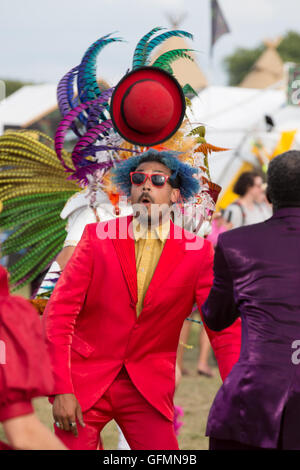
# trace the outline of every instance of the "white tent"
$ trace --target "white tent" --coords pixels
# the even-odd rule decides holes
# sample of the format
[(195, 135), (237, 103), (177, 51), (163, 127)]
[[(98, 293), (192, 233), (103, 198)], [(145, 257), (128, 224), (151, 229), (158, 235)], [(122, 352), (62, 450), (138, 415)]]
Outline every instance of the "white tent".
[(57, 108), (56, 91), (56, 85), (48, 84), (36, 85), (25, 86), (21, 88), (7, 98), (0, 102), (0, 136), (3, 132), (4, 126), (12, 126), (27, 127), (39, 119), (51, 112)]
[[(253, 161), (254, 157), (251, 151), (250, 142), (256, 137), (257, 133), (267, 136), (264, 115), (271, 115), (281, 128), (293, 126), (297, 120), (300, 128), (300, 108), (285, 107), (286, 97), (284, 90), (268, 89), (262, 90), (220, 86), (210, 86), (203, 90), (192, 102), (192, 111), (188, 114), (193, 127), (202, 124), (206, 125), (206, 138), (208, 142), (218, 146), (232, 149), (226, 152), (214, 153), (209, 157), (209, 163), (212, 180), (226, 188), (234, 175), (244, 161)], [(273, 133), (277, 132), (277, 126)]]
[(263, 130), (260, 129), (255, 132), (255, 138), (261, 140), (264, 145), (265, 149), (271, 154), (276, 146), (281, 136), (281, 133), (287, 131), (296, 131), (296, 132), (293, 144), (291, 148), (299, 150), (300, 148), (300, 106), (283, 105), (280, 109), (273, 113), (272, 117), (275, 125), (272, 132), (266, 132), (264, 128)]
[[(299, 128), (299, 133), (296, 137), (293, 147), (300, 148), (300, 107), (292, 106), (286, 106), (286, 95), (284, 91), (272, 88), (263, 90), (221, 86), (209, 86), (203, 90), (192, 101), (192, 110), (188, 112), (190, 120), (194, 127), (203, 123), (206, 127), (206, 137), (208, 142), (221, 147), (229, 148), (229, 151), (212, 154), (209, 158), (209, 164), (213, 181), (220, 184), (225, 188), (244, 161), (254, 161), (254, 157), (251, 151), (251, 141), (258, 137), (262, 139), (265, 145), (274, 148), (280, 137), (281, 131)], [(25, 86), (0, 103), (0, 135), (3, 131), (4, 126), (13, 126), (26, 127), (57, 108), (56, 93), (56, 85), (46, 84), (40, 85)], [(276, 125), (271, 133), (267, 133), (264, 119), (264, 115), (271, 115)]]

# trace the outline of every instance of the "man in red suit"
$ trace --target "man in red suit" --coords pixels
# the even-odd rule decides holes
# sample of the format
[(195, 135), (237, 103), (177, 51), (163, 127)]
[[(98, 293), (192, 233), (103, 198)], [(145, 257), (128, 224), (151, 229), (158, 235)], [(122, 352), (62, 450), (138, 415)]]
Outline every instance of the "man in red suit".
[[(141, 156), (131, 158), (119, 165), (115, 171), (117, 183), (122, 191), (130, 193), (132, 206), (138, 208), (133, 217), (124, 217), (103, 223), (87, 225), (81, 239), (56, 286), (44, 314), (44, 326), (55, 378), (53, 413), (56, 424), (56, 433), (70, 449), (97, 449), (101, 429), (112, 419), (118, 423), (132, 449), (178, 449), (173, 424), (173, 402), (176, 354), (182, 324), (196, 301), (200, 309), (207, 297), (213, 280), (213, 249), (210, 243), (173, 224), (167, 209), (182, 196), (186, 199), (198, 193), (199, 183), (193, 176), (196, 170), (178, 160), (169, 152), (159, 152), (151, 149)], [(238, 359), (240, 344), (240, 324), (236, 324), (218, 334), (207, 329), (223, 378)]]

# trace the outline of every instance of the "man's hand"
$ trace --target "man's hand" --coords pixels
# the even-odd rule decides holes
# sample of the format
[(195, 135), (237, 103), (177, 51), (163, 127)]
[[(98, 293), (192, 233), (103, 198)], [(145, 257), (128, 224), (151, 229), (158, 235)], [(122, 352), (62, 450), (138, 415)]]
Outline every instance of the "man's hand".
[(75, 437), (78, 437), (78, 432), (76, 418), (82, 427), (85, 427), (85, 422), (84, 424), (81, 408), (74, 394), (60, 394), (55, 397), (53, 405), (53, 415), (56, 425), (61, 429), (67, 431), (71, 431)]

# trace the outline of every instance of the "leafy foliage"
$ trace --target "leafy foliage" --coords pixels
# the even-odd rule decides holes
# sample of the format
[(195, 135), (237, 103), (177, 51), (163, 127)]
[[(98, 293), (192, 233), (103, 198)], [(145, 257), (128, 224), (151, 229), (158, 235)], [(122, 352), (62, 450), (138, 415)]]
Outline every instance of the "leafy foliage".
[(7, 97), (9, 96), (22, 87), (26, 85), (32, 85), (33, 83), (26, 82), (14, 80), (0, 79), (3, 80), (5, 84), (6, 92), (5, 96)]
[(291, 31), (287, 33), (287, 34), (278, 46), (277, 50), (281, 57), (284, 62), (291, 62), (300, 63), (300, 35), (296, 32)]
[[(228, 56), (224, 59), (224, 65), (229, 75), (229, 85), (234, 86), (239, 85), (244, 78), (250, 71), (256, 61), (265, 49), (265, 45), (261, 45), (258, 47), (253, 49), (239, 48), (232, 54)], [(291, 62), (300, 63), (300, 34), (291, 30), (285, 35), (277, 48), (278, 53), (284, 62)]]
[(265, 48), (264, 46), (260, 46), (259, 48), (253, 49), (238, 48), (234, 53), (226, 57), (224, 61), (225, 68), (229, 75), (229, 85), (236, 86), (240, 84), (245, 77), (249, 72)]

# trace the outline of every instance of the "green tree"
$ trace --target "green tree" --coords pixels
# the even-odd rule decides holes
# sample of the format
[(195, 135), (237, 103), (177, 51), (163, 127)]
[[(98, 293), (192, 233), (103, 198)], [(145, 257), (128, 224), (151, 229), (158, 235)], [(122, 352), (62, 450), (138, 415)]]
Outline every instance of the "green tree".
[(7, 97), (22, 87), (26, 85), (29, 85), (33, 83), (23, 82), (24, 81), (11, 80), (1, 79), (4, 81), (6, 90), (5, 96)]
[(236, 86), (241, 83), (263, 51), (265, 46), (260, 46), (259, 48), (253, 49), (238, 48), (233, 54), (225, 58), (224, 62), (226, 70), (229, 75), (229, 85)]
[(281, 57), (284, 62), (294, 62), (300, 64), (300, 34), (296, 33), (297, 32), (289, 31), (280, 43), (277, 50)]
[[(236, 49), (234, 53), (228, 56), (224, 60), (224, 65), (229, 77), (229, 85), (234, 86), (239, 85), (244, 78), (250, 71), (256, 61), (265, 49), (265, 47), (262, 43), (259, 47), (252, 49), (240, 48)], [(285, 35), (277, 48), (278, 53), (284, 62), (291, 62), (300, 63), (300, 34), (291, 30)]]
[[(6, 93), (5, 96), (8, 97), (22, 87), (26, 85), (32, 85), (35, 83), (31, 82), (24, 82), (20, 80), (15, 80), (1, 79), (0, 77), (0, 80), (4, 81), (6, 89)], [(103, 79), (99, 79), (98, 82), (99, 87), (101, 91), (108, 89), (111, 86)]]

